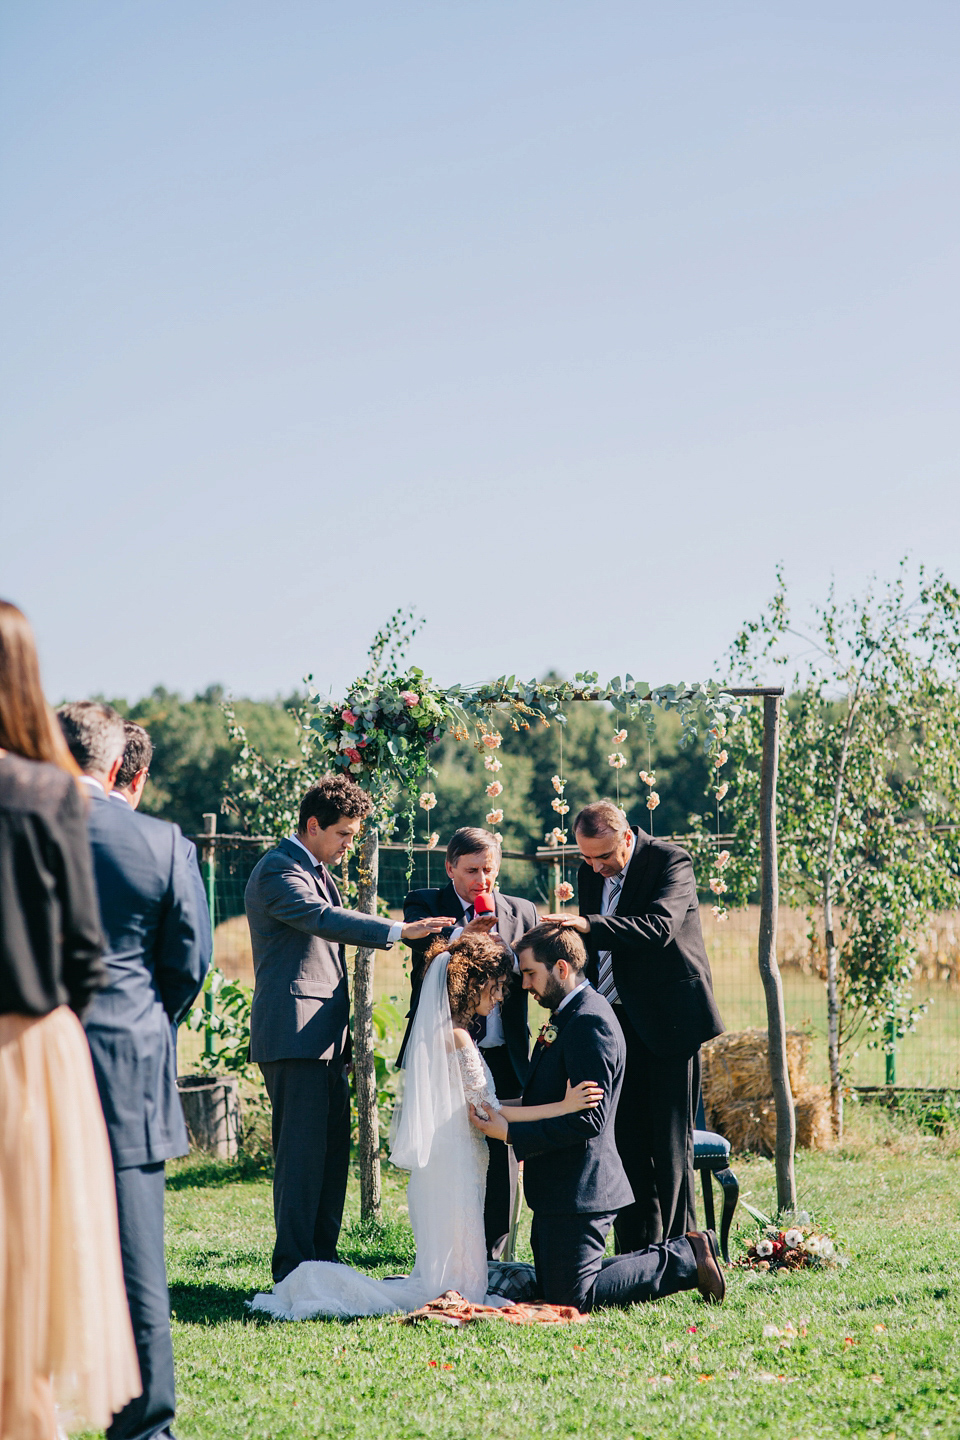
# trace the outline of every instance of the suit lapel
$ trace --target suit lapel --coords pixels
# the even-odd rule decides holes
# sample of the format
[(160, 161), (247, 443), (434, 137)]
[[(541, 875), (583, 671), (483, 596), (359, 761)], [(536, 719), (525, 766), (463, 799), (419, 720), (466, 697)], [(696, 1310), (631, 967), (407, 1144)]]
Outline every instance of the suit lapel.
[[(544, 1025), (554, 1025), (559, 1032), (578, 1011), (580, 1004), (580, 995), (573, 999), (558, 1012), (553, 1012)], [(542, 1056), (550, 1046), (542, 1044), (535, 1044), (527, 1079), (524, 1089), (531, 1083), (533, 1076)], [(586, 992), (581, 991), (581, 995)]]
[(326, 888), (327, 894), (332, 904), (338, 908), (342, 907), (342, 900), (340, 892), (331, 872), (325, 864), (321, 864), (319, 873)]
[(636, 904), (644, 883), (648, 866), (649, 854), (649, 840), (638, 828), (635, 832), (635, 848), (628, 865), (618, 907), (625, 914), (633, 913), (631, 907)]
[(578, 875), (579, 914), (584, 915), (599, 914), (602, 907), (602, 892), (603, 880), (592, 868), (584, 863), (580, 868)]
[[(320, 862), (319, 867), (309, 865), (309, 856), (299, 847), (286, 839), (280, 842), (280, 848), (311, 877), (321, 899), (340, 908), (342, 902), (339, 891), (327, 867)], [(344, 945), (332, 946), (337, 954), (344, 978), (348, 978)]]

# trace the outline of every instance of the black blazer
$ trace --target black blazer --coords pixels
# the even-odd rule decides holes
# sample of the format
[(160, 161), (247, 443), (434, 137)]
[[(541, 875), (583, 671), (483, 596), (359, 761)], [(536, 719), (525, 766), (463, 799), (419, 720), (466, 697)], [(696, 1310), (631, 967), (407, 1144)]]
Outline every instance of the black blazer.
[[(522, 988), (520, 977), (515, 975), (507, 991), (501, 1010), (505, 1044), (520, 1088), (526, 1082), (529, 1066), (529, 1036), (527, 994)], [(515, 952), (523, 935), (539, 923), (535, 903), (522, 898), (507, 896), (494, 891), (497, 934)], [(421, 889), (408, 893), (404, 903), (404, 921), (411, 922), (432, 916), (447, 915), (455, 917), (459, 923), (465, 913), (452, 882), (440, 889)], [(425, 970), (425, 955), (430, 941), (412, 941), (411, 999), (407, 1027), (397, 1060), (398, 1067), (402, 1061), (419, 998)]]
[(196, 853), (175, 825), (134, 812), (130, 807), (114, 803), (92, 788), (88, 820), (102, 920), (107, 939), (107, 985), (94, 999), (84, 1020), (115, 1165), (118, 1169), (152, 1164), (186, 1152), (188, 1144), (176, 1082), (176, 1067), (172, 1027), (185, 1016), (202, 985), (212, 952), (209, 916), (195, 875)]
[(85, 814), (87, 806), (72, 776), (56, 766), (9, 754), (0, 757), (0, 1013), (42, 1016), (65, 1004), (81, 1015), (94, 992), (104, 983), (107, 974), (101, 958), (103, 943)]
[(635, 844), (615, 915), (601, 916), (603, 878), (584, 863), (578, 873), (579, 910), (590, 919), (590, 933), (585, 937), (589, 956), (588, 976), (596, 984), (599, 952), (608, 949), (612, 953), (614, 982), (629, 1019), (652, 1052), (664, 1058), (694, 1055), (701, 1044), (725, 1030), (713, 995), (711, 971), (702, 936), (696, 884), (691, 856), (678, 845), (651, 838), (634, 828)]
[(634, 1196), (614, 1141), (614, 1123), (623, 1077), (626, 1054), (624, 1038), (610, 1004), (589, 985), (572, 998), (547, 1022), (557, 1033), (550, 1044), (541, 1036), (535, 1045), (522, 1102), (524, 1106), (554, 1103), (564, 1098), (567, 1082), (595, 1081), (603, 1086), (604, 1096), (599, 1108), (546, 1120), (510, 1123), (508, 1135), (517, 1159), (524, 1161), (524, 1194), (532, 1210), (541, 1215), (611, 1213), (633, 1202)]

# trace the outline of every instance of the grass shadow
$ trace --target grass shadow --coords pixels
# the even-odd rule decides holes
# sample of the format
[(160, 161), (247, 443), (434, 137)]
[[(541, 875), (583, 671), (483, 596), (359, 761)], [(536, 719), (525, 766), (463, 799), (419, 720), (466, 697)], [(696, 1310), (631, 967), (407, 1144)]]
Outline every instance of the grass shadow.
[(173, 1281), (169, 1286), (171, 1311), (179, 1323), (202, 1326), (211, 1326), (226, 1321), (245, 1320), (249, 1315), (245, 1303), (253, 1294), (251, 1287), (223, 1284), (181, 1282)]
[(236, 1160), (220, 1160), (210, 1156), (192, 1154), (167, 1170), (166, 1185), (168, 1190), (178, 1191), (193, 1188), (219, 1188), (230, 1184), (272, 1180), (273, 1165), (258, 1157), (241, 1155)]

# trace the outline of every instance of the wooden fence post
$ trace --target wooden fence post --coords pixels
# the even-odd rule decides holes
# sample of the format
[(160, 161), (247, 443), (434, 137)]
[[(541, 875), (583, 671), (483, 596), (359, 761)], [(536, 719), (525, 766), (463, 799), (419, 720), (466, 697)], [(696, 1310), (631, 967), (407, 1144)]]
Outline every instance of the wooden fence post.
[(761, 865), (761, 905), (758, 962), (766, 999), (769, 1061), (777, 1118), (777, 1132), (775, 1160), (778, 1208), (780, 1212), (796, 1210), (795, 1153), (796, 1122), (787, 1061), (786, 1030), (782, 985), (776, 950), (778, 911), (778, 860), (776, 812), (780, 697), (767, 695), (764, 699), (764, 717), (760, 817)]
[[(373, 1008), (374, 948), (360, 947), (356, 953), (353, 983), (354, 1028), (353, 1037), (353, 1060), (355, 1093), (357, 1098), (362, 1219), (382, 1219), (381, 1191), (379, 1116), (374, 1055)], [(375, 916), (377, 909), (379, 855), (377, 826), (372, 815), (368, 819), (362, 838), (358, 868), (358, 909)]]

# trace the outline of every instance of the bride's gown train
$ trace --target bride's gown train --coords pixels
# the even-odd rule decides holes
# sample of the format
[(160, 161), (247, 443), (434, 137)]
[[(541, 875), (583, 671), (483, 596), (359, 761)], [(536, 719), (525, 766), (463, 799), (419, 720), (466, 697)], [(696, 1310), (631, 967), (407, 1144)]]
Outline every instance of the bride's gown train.
[(318, 1316), (347, 1318), (413, 1311), (449, 1290), (457, 1290), (468, 1302), (504, 1306), (503, 1297), (486, 1295), (487, 1271), (483, 1216), (488, 1151), (485, 1138), (469, 1121), (470, 1104), (483, 1114), (500, 1108), (490, 1073), (476, 1045), (455, 1048), (446, 987), (446, 958), (440, 955), (428, 968), (407, 1053), (404, 1094), (394, 1124), (391, 1154), (394, 1163), (411, 1171), (407, 1192), (409, 1216), (417, 1247), (417, 1261), (410, 1277), (376, 1280), (340, 1263), (304, 1262), (269, 1293), (254, 1296), (250, 1309), (293, 1321)]

